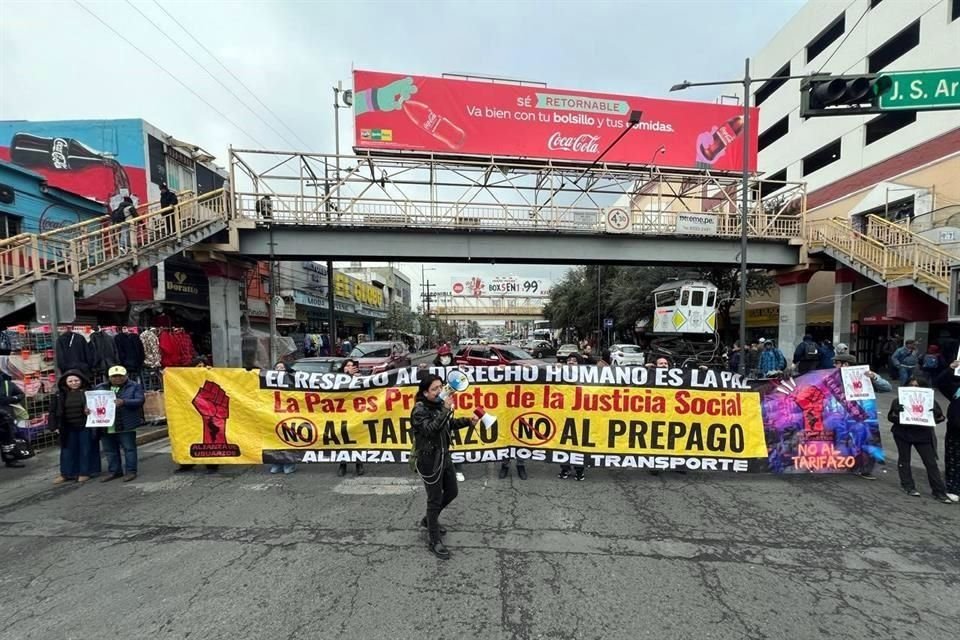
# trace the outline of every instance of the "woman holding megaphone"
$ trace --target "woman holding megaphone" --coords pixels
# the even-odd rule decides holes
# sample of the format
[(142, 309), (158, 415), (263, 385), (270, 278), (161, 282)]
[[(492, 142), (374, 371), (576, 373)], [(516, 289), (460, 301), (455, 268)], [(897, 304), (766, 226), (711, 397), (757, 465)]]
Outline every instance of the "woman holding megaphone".
[(427, 506), (425, 517), (420, 521), (420, 525), (427, 528), (430, 551), (444, 560), (450, 555), (441, 538), (446, 532), (439, 524), (438, 519), (440, 512), (455, 499), (458, 493), (457, 481), (450, 454), (450, 431), (474, 425), (479, 421), (477, 415), (471, 418), (453, 418), (454, 407), (452, 393), (444, 393), (444, 384), (439, 376), (428, 374), (420, 382), (411, 416), (411, 422), (414, 439), (415, 468), (426, 488)]

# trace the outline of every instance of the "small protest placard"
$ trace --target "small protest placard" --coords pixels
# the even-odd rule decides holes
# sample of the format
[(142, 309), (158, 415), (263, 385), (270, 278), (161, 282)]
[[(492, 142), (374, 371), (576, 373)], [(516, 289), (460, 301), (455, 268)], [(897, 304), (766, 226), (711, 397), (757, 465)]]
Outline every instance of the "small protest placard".
[(935, 423), (933, 411), (934, 403), (934, 389), (917, 387), (902, 387), (898, 391), (901, 408), (900, 421), (902, 425), (926, 426), (934, 427)]
[(862, 365), (858, 366), (849, 366), (840, 368), (845, 396), (848, 401), (869, 400), (876, 398), (872, 382), (868, 376), (869, 370), (869, 365)]
[(114, 424), (116, 412), (116, 397), (115, 392), (108, 390), (85, 391), (86, 405), (89, 412), (87, 416), (86, 427), (91, 428), (103, 428), (112, 426)]

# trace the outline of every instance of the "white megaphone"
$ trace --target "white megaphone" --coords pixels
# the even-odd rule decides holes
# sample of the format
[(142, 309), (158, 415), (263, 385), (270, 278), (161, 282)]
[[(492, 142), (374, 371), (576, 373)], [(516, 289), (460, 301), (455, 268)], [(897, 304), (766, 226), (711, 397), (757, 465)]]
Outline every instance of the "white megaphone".
[(482, 407), (476, 407), (473, 412), (474, 415), (484, 427), (491, 428), (496, 421), (496, 417), (492, 414), (487, 413)]
[(457, 392), (465, 391), (469, 386), (470, 382), (468, 377), (462, 371), (456, 370), (451, 370), (447, 376), (447, 381), (441, 391), (440, 396), (441, 401), (445, 400)]

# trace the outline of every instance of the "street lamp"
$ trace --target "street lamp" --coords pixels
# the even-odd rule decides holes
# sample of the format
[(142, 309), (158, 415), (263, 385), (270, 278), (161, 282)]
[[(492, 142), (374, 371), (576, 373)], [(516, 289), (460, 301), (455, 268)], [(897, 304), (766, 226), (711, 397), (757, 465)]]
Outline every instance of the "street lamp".
[(740, 315), (739, 340), (741, 352), (739, 372), (742, 376), (746, 376), (746, 360), (745, 356), (746, 338), (747, 255), (748, 198), (749, 178), (750, 99), (750, 89), (753, 82), (761, 82), (807, 78), (809, 76), (782, 76), (766, 78), (750, 78), (750, 61), (748, 57), (745, 61), (745, 72), (742, 80), (736, 80), (694, 83), (686, 81), (673, 85), (670, 89), (671, 92), (684, 90), (692, 87), (742, 84), (743, 92), (743, 106), (744, 136), (741, 178), (741, 222), (740, 281)]

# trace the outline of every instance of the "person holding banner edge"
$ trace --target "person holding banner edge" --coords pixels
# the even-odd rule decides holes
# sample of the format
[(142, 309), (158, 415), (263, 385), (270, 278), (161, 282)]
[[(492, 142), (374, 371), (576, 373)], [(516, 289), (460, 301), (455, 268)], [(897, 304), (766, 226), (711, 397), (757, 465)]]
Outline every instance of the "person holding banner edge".
[(475, 425), (480, 420), (477, 414), (470, 418), (453, 418), (454, 405), (452, 395), (440, 400), (444, 382), (438, 375), (428, 374), (420, 381), (414, 407), (411, 413), (411, 425), (414, 438), (415, 468), (425, 487), (427, 496), (427, 512), (419, 526), (427, 528), (430, 551), (439, 558), (449, 558), (449, 551), (442, 542), (442, 537), (446, 532), (438, 522), (439, 514), (457, 497), (458, 487), (450, 454), (450, 431)]
[[(864, 460), (859, 460), (857, 466), (853, 471), (854, 475), (867, 480), (876, 480), (876, 476), (872, 473), (876, 463), (876, 459), (870, 454), (863, 453)], [(866, 376), (871, 382), (876, 393), (884, 393), (893, 391), (891, 383), (872, 371), (868, 371)], [(857, 362), (856, 358), (848, 354), (839, 354), (834, 356), (834, 367), (839, 369), (848, 366), (854, 366)]]
[[(585, 478), (585, 466), (583, 465), (572, 466), (569, 464), (561, 464), (558, 476), (559, 479), (565, 479), (570, 478), (571, 470), (575, 473), (576, 481), (583, 481)], [(573, 353), (566, 358), (565, 364), (568, 366), (580, 366), (581, 362), (579, 354)]]
[[(359, 377), (361, 374), (358, 360), (352, 358), (348, 358), (343, 362), (342, 369), (343, 373), (353, 377)], [(355, 465), (355, 475), (358, 477), (365, 474), (363, 463), (357, 462)], [(337, 475), (341, 477), (345, 476), (347, 472), (347, 463), (340, 463), (338, 467)]]

